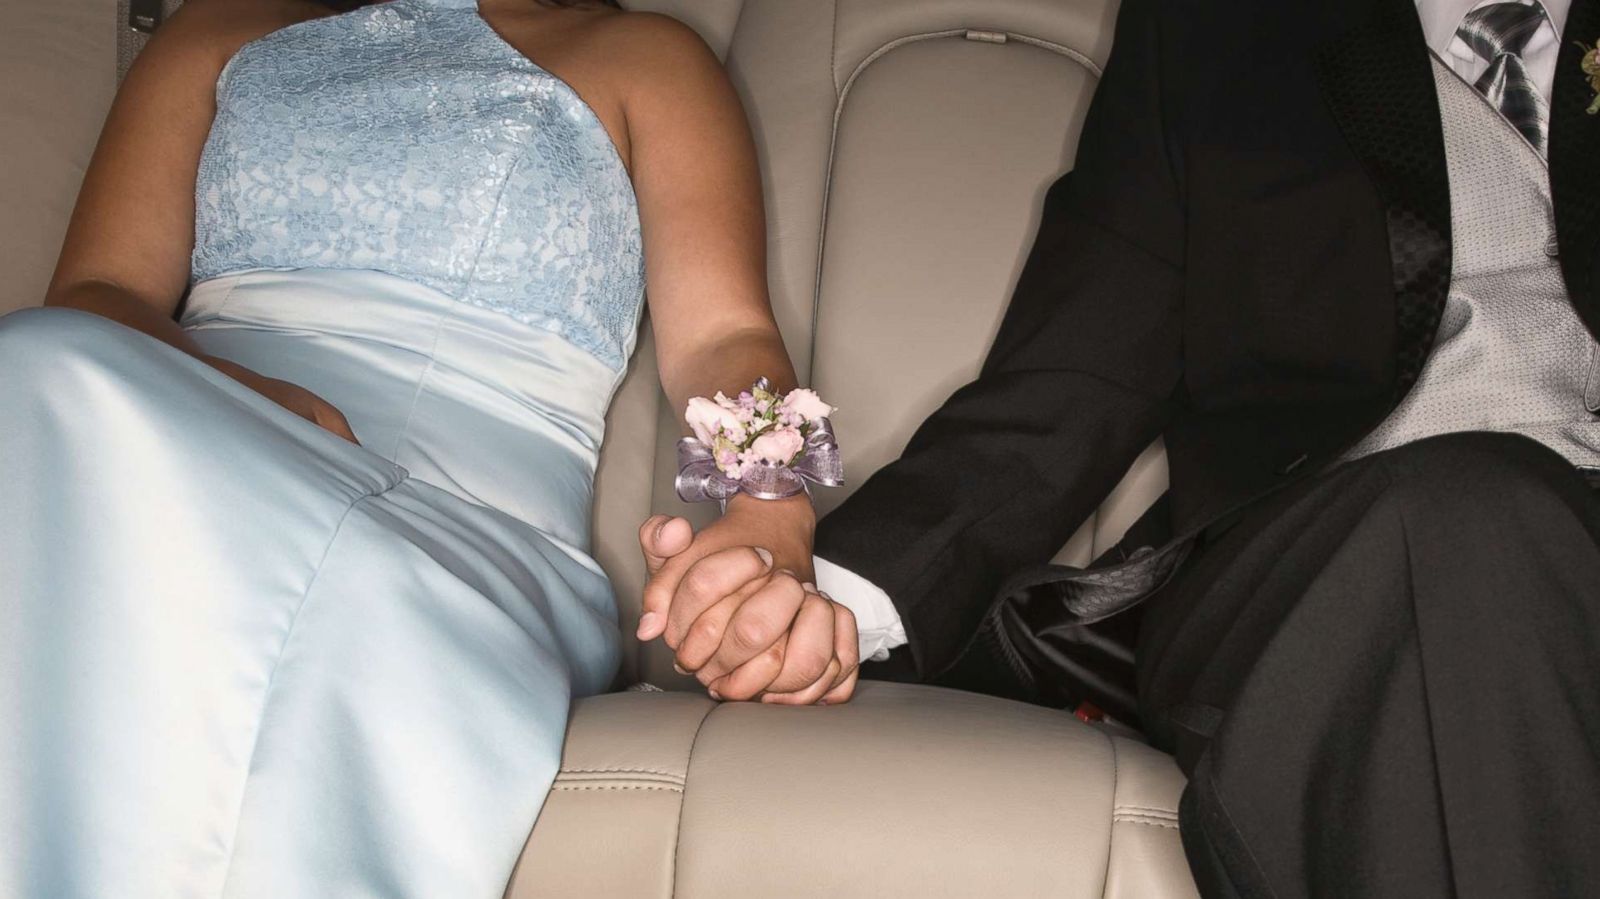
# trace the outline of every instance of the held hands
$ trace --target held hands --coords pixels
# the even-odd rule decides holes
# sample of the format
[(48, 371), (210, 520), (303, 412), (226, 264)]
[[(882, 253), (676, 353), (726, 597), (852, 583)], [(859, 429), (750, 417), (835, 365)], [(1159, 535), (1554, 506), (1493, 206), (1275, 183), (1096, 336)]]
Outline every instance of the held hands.
[(693, 674), (714, 698), (795, 705), (841, 703), (851, 698), (858, 678), (857, 623), (848, 609), (819, 593), (811, 583), (811, 535), (816, 521), (808, 498), (767, 501), (737, 495), (729, 503), (726, 515), (696, 535), (687, 521), (662, 515), (652, 517), (640, 528), (640, 543), (651, 576), (645, 590), (638, 636), (643, 641), (663, 636), (681, 670)]

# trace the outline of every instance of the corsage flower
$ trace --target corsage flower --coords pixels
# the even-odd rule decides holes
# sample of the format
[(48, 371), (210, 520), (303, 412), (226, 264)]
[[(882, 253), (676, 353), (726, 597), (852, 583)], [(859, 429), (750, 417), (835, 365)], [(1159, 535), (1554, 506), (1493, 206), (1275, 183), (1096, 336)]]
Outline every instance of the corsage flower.
[(786, 498), (807, 490), (807, 481), (833, 487), (843, 483), (842, 462), (828, 417), (836, 410), (810, 389), (795, 389), (786, 394), (775, 393), (764, 378), (732, 399), (719, 392), (713, 398), (695, 397), (688, 402), (684, 417), (694, 436), (681, 439), (678, 448), (680, 471), (676, 485), (679, 496), (687, 501), (725, 500), (740, 491), (762, 499)]

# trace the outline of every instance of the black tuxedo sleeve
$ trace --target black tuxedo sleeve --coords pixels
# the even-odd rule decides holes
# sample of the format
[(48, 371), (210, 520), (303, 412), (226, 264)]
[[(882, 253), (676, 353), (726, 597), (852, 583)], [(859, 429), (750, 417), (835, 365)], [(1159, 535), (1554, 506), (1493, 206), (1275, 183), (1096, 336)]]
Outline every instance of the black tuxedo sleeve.
[(1074, 170), (1048, 191), (1038, 237), (979, 378), (954, 393), (915, 433), (900, 458), (878, 472), (818, 526), (817, 554), (866, 577), (888, 593), (903, 619), (918, 677), (930, 680), (952, 661), (976, 628), (1003, 579), (1021, 566), (1046, 562), (1105, 497), (1140, 451), (1159, 435), (1171, 417), (1180, 378), (1184, 227), (1179, 144), (1166, 123), (1174, 97), (1162, 76), (1159, 25), (1148, 0), (1124, 0), (1112, 57), (1088, 112)]

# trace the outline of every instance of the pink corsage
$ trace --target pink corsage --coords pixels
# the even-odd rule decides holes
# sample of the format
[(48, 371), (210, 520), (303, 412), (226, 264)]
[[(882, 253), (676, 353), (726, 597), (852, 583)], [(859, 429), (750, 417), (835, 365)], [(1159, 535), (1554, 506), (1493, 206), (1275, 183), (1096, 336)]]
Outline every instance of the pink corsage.
[(679, 473), (675, 483), (678, 495), (687, 502), (723, 501), (740, 492), (762, 499), (781, 499), (807, 491), (807, 481), (831, 487), (843, 484), (843, 465), (828, 417), (835, 410), (810, 389), (795, 389), (786, 394), (774, 393), (764, 378), (733, 399), (719, 392), (714, 398), (695, 397), (689, 401), (684, 418), (695, 435), (678, 441)]

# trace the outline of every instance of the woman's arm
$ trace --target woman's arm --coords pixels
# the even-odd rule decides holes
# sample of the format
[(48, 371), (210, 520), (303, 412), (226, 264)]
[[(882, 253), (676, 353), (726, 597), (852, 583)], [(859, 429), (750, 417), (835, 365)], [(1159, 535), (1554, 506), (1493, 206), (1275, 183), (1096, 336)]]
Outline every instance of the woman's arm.
[[(794, 372), (773, 316), (766, 287), (764, 214), (755, 151), (740, 102), (716, 59), (692, 31), (672, 20), (654, 16), (616, 16), (615, 28), (629, 30), (616, 44), (634, 67), (623, 104), (642, 223), (651, 321), (656, 334), (661, 382), (674, 408), (683, 409), (690, 397), (737, 392), (764, 376), (781, 392), (796, 386)], [(854, 622), (847, 612), (811, 591), (811, 539), (816, 514), (804, 495), (780, 502), (734, 497), (724, 518), (695, 537), (689, 550), (661, 566), (648, 586), (639, 634), (643, 640), (664, 634), (683, 668), (696, 672), (704, 684), (730, 698), (748, 698), (761, 693), (813, 702), (853, 679), (854, 650), (841, 660), (835, 644), (855, 643)], [(742, 591), (710, 615), (691, 593), (710, 599), (716, 591), (694, 591), (696, 562), (717, 553), (742, 555), (751, 574)], [(687, 524), (659, 518), (646, 527), (673, 526), (688, 541)], [(849, 696), (846, 689), (833, 693), (835, 702)]]
[(173, 320), (189, 275), (189, 257), (194, 238), (194, 192), (200, 154), (214, 116), (214, 85), (230, 51), (228, 17), (244, 13), (244, 4), (200, 0), (188, 4), (161, 28), (135, 62), (116, 97), (85, 176), (45, 304), (93, 311), (196, 355), (198, 351)]
[(671, 402), (681, 408), (690, 397), (747, 389), (757, 377), (766, 376), (780, 392), (796, 386), (794, 372), (771, 310), (766, 284), (765, 223), (755, 151), (740, 102), (714, 56), (693, 32), (671, 20), (653, 16), (627, 16), (645, 39), (636, 42), (640, 76), (625, 96), (624, 110), (631, 148), (633, 176), (642, 218), (651, 322), (657, 336), (661, 382)]
[(95, 313), (146, 334), (205, 361), (275, 401), (347, 439), (355, 440), (341, 414), (327, 403), (295, 385), (262, 376), (230, 362), (206, 356), (173, 319), (188, 281), (194, 236), (194, 194), (200, 156), (215, 114), (215, 83), (224, 64), (244, 42), (307, 17), (309, 8), (303, 3), (247, 0), (192, 0), (160, 29), (134, 63), (114, 102), (84, 180), (45, 303)]

